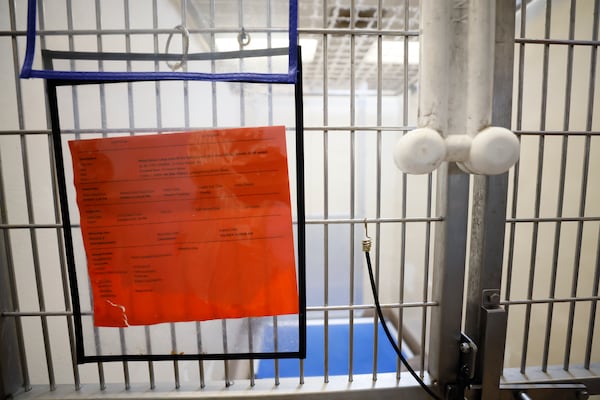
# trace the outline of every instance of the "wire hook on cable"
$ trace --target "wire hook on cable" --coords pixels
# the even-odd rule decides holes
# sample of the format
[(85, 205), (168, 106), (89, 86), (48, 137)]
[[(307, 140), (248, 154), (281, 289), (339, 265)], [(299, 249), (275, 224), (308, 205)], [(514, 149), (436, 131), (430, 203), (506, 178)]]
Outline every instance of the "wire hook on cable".
[(368, 225), (366, 217), (364, 220), (365, 236), (365, 240), (364, 238), (362, 242), (362, 246), (363, 252), (369, 252), (371, 249), (372, 244), (372, 240), (370, 236), (368, 234)]

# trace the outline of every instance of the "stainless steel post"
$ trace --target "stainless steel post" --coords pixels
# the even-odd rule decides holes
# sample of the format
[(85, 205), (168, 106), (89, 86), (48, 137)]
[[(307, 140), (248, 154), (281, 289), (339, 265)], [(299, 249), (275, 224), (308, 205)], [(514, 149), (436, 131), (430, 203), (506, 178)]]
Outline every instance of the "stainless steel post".
[[(501, 286), (504, 244), (508, 181), (508, 172), (500, 175), (490, 176), (475, 176), (473, 183), (471, 234), (465, 332), (480, 348), (475, 374), (476, 383), (485, 383), (482, 389), (482, 398), (500, 398), (499, 382), (502, 369), (506, 326), (506, 314), (505, 309), (481, 307), (489, 300), (483, 298), (483, 290), (498, 289), (497, 300), (500, 299), (499, 291)], [(492, 125), (510, 128), (511, 120), (515, 14), (514, 3), (496, 1), (495, 20), (495, 41), (492, 114)]]
[[(435, 235), (432, 300), (440, 305), (432, 309), (428, 368), (433, 382), (437, 383), (440, 393), (445, 393), (447, 385), (458, 381), (459, 355), (463, 301), (463, 290), (465, 271), (469, 178), (455, 163), (443, 163), (437, 171), (437, 186), (436, 213), (445, 219), (435, 225)], [(458, 2), (441, 2), (430, 0), (422, 0), (421, 5), (421, 63), (420, 80), (431, 85), (422, 85), (419, 102), (419, 126), (430, 127), (445, 136), (454, 132), (464, 132), (466, 128), (466, 107), (463, 97), (458, 95), (467, 83), (468, 77), (464, 62), (467, 49), (467, 26), (464, 22), (467, 17), (467, 9)]]

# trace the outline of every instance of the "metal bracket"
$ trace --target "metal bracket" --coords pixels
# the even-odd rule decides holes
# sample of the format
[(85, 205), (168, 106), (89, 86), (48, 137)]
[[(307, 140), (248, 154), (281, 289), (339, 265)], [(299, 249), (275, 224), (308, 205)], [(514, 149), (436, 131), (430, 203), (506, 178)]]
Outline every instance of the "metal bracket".
[(446, 385), (444, 395), (444, 399), (449, 400), (460, 400), (464, 399), (465, 389), (471, 384), (474, 379), (477, 353), (478, 347), (470, 337), (463, 333), (461, 333), (461, 337), (459, 343), (459, 351), (460, 355), (459, 362), (458, 378), (456, 383)]
[(484, 289), (482, 292), (482, 307), (489, 309), (494, 309), (500, 306), (500, 289)]
[(474, 378), (475, 370), (475, 366), (477, 354), (478, 347), (473, 341), (473, 340), (463, 333), (461, 333), (461, 337), (459, 345), (460, 355), (460, 368), (459, 375), (464, 381), (470, 382)]
[[(582, 384), (555, 384), (530, 383), (526, 384), (501, 384), (499, 389), (500, 393), (499, 400), (587, 400), (589, 396), (586, 386)], [(482, 388), (480, 384), (468, 387), (465, 396), (469, 399), (484, 398), (481, 392)]]

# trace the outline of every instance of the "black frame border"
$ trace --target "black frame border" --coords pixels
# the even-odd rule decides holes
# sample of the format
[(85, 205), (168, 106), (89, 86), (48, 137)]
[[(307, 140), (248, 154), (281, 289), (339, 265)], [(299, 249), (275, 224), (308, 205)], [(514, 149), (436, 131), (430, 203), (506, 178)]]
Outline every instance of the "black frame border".
[[(306, 244), (304, 190), (304, 129), (301, 49), (298, 45), (298, 67), (294, 84), (295, 106), (295, 124), (297, 215), (297, 246), (299, 310), (298, 318), (299, 326), (299, 351), (284, 352), (221, 353), (199, 354), (149, 354), (145, 355), (133, 354), (86, 356), (84, 347), (82, 317), (74, 253), (71, 221), (68, 206), (68, 198), (63, 156), (57, 94), (57, 87), (95, 84), (152, 81), (160, 81), (149, 74), (148, 79), (128, 80), (85, 80), (63, 79), (46, 79), (46, 90), (51, 128), (53, 155), (60, 203), (63, 235), (65, 242), (65, 252), (69, 278), (75, 335), (76, 356), (78, 364), (99, 362), (124, 361), (210, 360), (280, 359), (306, 359)], [(46, 67), (51, 66), (53, 58), (70, 59), (89, 59), (102, 60), (107, 59), (128, 61), (132, 59), (132, 54), (118, 53), (88, 53), (43, 51), (43, 60)], [(135, 59), (153, 60), (170, 59), (174, 55), (138, 54)], [(260, 51), (260, 55), (274, 55), (282, 51), (279, 49)], [(230, 58), (240, 58), (240, 51), (226, 54)], [(225, 57), (224, 53), (215, 53), (214, 57)], [(272, 82), (267, 84), (275, 84), (290, 85), (290, 83)], [(250, 80), (243, 82), (248, 83), (266, 84)]]

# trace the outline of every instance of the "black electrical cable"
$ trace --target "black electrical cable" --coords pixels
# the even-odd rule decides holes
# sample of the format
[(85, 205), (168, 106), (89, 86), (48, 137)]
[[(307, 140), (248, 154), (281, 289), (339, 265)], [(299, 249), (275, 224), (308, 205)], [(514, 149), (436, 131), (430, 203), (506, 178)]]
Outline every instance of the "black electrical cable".
[(402, 363), (413, 377), (426, 392), (433, 398), (437, 400), (444, 400), (431, 390), (418, 375), (410, 365), (402, 354), (401, 351), (396, 343), (387, 326), (380, 304), (372, 266), (369, 252), (365, 250), (365, 253), (370, 281), (377, 313), (385, 333), (389, 341)]

